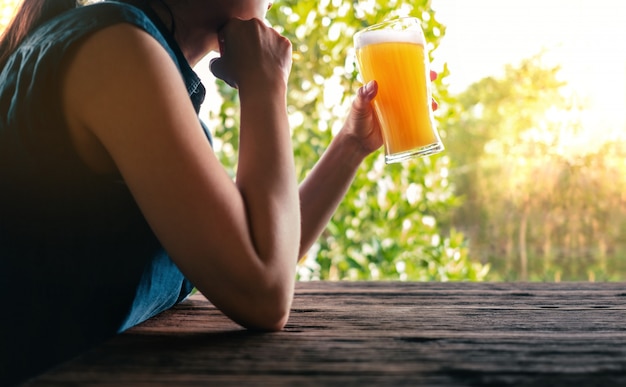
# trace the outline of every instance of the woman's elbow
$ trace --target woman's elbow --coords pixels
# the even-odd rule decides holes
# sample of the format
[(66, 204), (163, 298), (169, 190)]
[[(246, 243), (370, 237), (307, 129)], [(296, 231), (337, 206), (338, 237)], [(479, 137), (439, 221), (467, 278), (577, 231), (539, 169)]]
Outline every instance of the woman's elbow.
[(272, 316), (268, 318), (264, 318), (260, 320), (256, 323), (245, 328), (255, 331), (270, 332), (275, 332), (282, 331), (286, 325), (288, 321), (289, 317), (289, 312), (276, 316)]
[(287, 323), (289, 318), (294, 296), (295, 284), (295, 259), (289, 256), (289, 259), (283, 259), (289, 264), (279, 267), (267, 268), (264, 275), (260, 275), (256, 294), (252, 299), (251, 309), (255, 311), (251, 324), (244, 325), (247, 329), (266, 331), (279, 331), (283, 329)]
[(247, 289), (245, 298), (245, 302), (239, 303), (239, 311), (233, 310), (234, 315), (229, 316), (244, 328), (257, 331), (279, 331), (283, 329), (287, 323), (289, 318), (294, 295), (295, 279), (277, 281), (275, 277), (270, 280), (266, 278), (255, 286)]
[(247, 329), (257, 331), (274, 332), (283, 330), (289, 319), (291, 306), (291, 299), (287, 302), (283, 301), (265, 302), (267, 305), (262, 306), (258, 305), (255, 309), (255, 313), (251, 316), (243, 321), (240, 321), (240, 324)]

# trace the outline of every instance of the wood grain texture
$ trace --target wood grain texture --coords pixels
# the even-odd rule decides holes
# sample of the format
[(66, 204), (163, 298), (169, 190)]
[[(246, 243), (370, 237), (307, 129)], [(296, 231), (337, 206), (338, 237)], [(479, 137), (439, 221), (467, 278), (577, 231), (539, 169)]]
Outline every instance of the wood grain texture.
[(436, 283), (361, 282), (298, 282), (291, 318), (285, 330), (277, 333), (257, 333), (243, 330), (225, 317), (200, 295), (113, 339), (102, 346), (32, 381), (29, 386), (400, 386), (460, 386), (491, 385), (605, 386), (626, 385), (626, 285), (616, 283)]

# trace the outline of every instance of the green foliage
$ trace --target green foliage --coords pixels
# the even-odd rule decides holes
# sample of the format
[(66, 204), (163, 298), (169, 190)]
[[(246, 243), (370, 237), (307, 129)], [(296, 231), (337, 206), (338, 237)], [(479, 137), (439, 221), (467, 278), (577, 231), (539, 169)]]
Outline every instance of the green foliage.
[(585, 128), (580, 120), (584, 107), (574, 103), (562, 93), (563, 83), (558, 80), (559, 67), (547, 66), (542, 60), (541, 54), (521, 62), (518, 66), (507, 66), (504, 76), (486, 78), (472, 85), (458, 96), (458, 105), (451, 107), (457, 111), (445, 125), (464, 129), (447, 142), (452, 160), (451, 180), (464, 196), (464, 203), (455, 213), (452, 223), (467, 234), (471, 241), (473, 257), (492, 264), (491, 280), (623, 280), (624, 233), (626, 219), (626, 137), (612, 139), (601, 135), (601, 128)]
[[(444, 154), (397, 165), (385, 166), (381, 150), (365, 160), (348, 194), (318, 242), (309, 253), (300, 268), (300, 279), (343, 279), (460, 280), (482, 280), (489, 267), (469, 261), (467, 243), (463, 234), (452, 229), (444, 231), (438, 223), (459, 203), (448, 180), (450, 159)], [(306, 176), (343, 124), (359, 84), (351, 38), (361, 28), (392, 17), (409, 15), (421, 18), (430, 51), (435, 50), (446, 29), (437, 21), (428, 1), (339, 1), (335, 0), (305, 1), (285, 0), (275, 4), (268, 14), (268, 19), (274, 27), (291, 41), (293, 46), (293, 61), (288, 102), (298, 174), (301, 179)], [(225, 102), (217, 117), (219, 124), (215, 132), (221, 160), (233, 172), (236, 168), (238, 113), (235, 91), (218, 81)], [(448, 71), (444, 71), (435, 83), (435, 96), (441, 103), (451, 98), (440, 84)]]

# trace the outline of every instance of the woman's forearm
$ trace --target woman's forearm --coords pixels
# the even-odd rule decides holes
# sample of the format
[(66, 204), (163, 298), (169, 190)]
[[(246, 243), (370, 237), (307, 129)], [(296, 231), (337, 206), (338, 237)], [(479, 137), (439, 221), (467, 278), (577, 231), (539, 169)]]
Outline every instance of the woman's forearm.
[(333, 140), (314, 168), (300, 186), (301, 220), (302, 224), (299, 257), (303, 257), (324, 230), (336, 209), (343, 199), (352, 182), (361, 163), (368, 153), (350, 136), (341, 131)]
[(297, 252), (297, 242), (300, 237), (300, 220), (298, 188), (293, 157), (293, 153), (287, 116), (284, 90), (259, 96), (258, 93), (248, 94), (241, 89), (241, 122), (240, 155), (237, 176), (237, 185), (246, 204), (251, 236), (258, 254), (262, 260), (270, 260), (279, 257), (293, 257)]

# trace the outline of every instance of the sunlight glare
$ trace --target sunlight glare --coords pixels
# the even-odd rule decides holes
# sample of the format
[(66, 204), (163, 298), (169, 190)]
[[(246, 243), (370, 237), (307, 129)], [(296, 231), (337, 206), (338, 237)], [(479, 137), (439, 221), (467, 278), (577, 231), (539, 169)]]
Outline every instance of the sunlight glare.
[(561, 77), (569, 84), (564, 91), (567, 96), (583, 102), (585, 113), (580, 117), (585, 129), (570, 135), (568, 148), (572, 150), (580, 148), (591, 139), (595, 142), (607, 141), (623, 134), (626, 129), (626, 52), (621, 45), (626, 39), (626, 8), (619, 6), (612, 0), (599, 0), (592, 2), (584, 0), (518, 0), (504, 2), (500, 0), (433, 0), (432, 7), (436, 12), (435, 17), (448, 28), (440, 46), (434, 54), (433, 69), (438, 70), (447, 62), (451, 72), (447, 83), (451, 92), (460, 92), (472, 83), (484, 77), (501, 74), (505, 64), (515, 64), (544, 50), (552, 64), (562, 65)]

